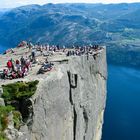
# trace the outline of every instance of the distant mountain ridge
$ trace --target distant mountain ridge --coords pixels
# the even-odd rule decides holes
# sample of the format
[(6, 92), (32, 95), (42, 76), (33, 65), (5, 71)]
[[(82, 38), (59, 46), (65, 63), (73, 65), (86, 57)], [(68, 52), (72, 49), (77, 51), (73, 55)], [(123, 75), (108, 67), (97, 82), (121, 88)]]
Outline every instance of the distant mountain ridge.
[[(42, 6), (38, 5), (32, 5), (24, 6), (12, 9), (6, 12), (0, 16), (0, 44), (11, 47), (13, 47), (17, 45), (19, 41), (24, 40), (30, 40), (34, 42), (40, 42), (45, 43), (65, 45), (78, 44), (104, 44), (108, 46), (109, 50), (111, 50), (110, 56), (117, 59), (115, 51), (116, 47), (120, 50), (125, 49), (119, 53), (125, 52), (130, 54), (129, 49), (132, 51), (138, 51), (140, 40), (140, 3), (135, 3), (129, 4), (123, 3), (121, 4), (47, 4)], [(116, 60), (112, 61), (116, 63)], [(125, 55), (123, 54), (121, 58)]]
[[(0, 42), (5, 45), (15, 45), (21, 40), (26, 39), (26, 40), (30, 39), (34, 41), (39, 41), (45, 43), (45, 42), (54, 43), (59, 43), (63, 42), (64, 44), (75, 43), (79, 43), (79, 41), (82, 43), (103, 42), (105, 42), (112, 39), (108, 36), (106, 32), (123, 31), (126, 27), (139, 28), (140, 24), (139, 23), (138, 16), (140, 20), (139, 12), (140, 8), (140, 3), (135, 4), (116, 4), (118, 5), (111, 4), (107, 5), (99, 4), (47, 4), (42, 6), (36, 5), (31, 5), (19, 7), (11, 10), (3, 15), (0, 19)], [(135, 22), (135, 24), (131, 22), (132, 17)], [(137, 18), (134, 18), (136, 14)]]

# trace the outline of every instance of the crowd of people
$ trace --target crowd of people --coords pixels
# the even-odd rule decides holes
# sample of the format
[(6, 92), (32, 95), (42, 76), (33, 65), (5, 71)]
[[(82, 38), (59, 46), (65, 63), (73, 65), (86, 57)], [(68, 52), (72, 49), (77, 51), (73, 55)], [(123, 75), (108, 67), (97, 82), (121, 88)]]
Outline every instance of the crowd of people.
[[(11, 59), (7, 61), (7, 68), (3, 69), (3, 72), (0, 73), (0, 77), (3, 79), (11, 79), (22, 78), (28, 75), (30, 69), (32, 69), (32, 64), (37, 62), (37, 53), (39, 52), (40, 55), (45, 55), (45, 52), (50, 52), (48, 53), (53, 55), (56, 52), (62, 52), (67, 56), (80, 56), (86, 54), (94, 54), (92, 53), (102, 49), (100, 46), (96, 45), (91, 45), (80, 47), (82, 46), (72, 46), (68, 48), (64, 46), (60, 47), (59, 45), (43, 45), (39, 43), (39, 42), (34, 45), (30, 42), (23, 41), (19, 44), (18, 44), (17, 48), (23, 47), (28, 48), (28, 51), (30, 55), (27, 58), (27, 55), (24, 59), (24, 56), (21, 56), (21, 58), (16, 60)], [(46, 59), (42, 65), (38, 72), (38, 74), (43, 74), (43, 73), (51, 70), (53, 66), (53, 64), (51, 63)], [(13, 49), (10, 49), (11, 52), (14, 53)]]
[(73, 55), (78, 56), (80, 56), (86, 54), (86, 55), (89, 54), (93, 54), (94, 52), (98, 52), (97, 51), (102, 49), (103, 48), (98, 45), (88, 45), (86, 46), (81, 47), (79, 46), (73, 47), (73, 49), (68, 50), (66, 55), (69, 56), (75, 56)]
[(29, 51), (33, 51), (31, 52), (32, 54), (33, 59), (35, 57), (37, 52), (40, 52), (41, 55), (44, 55), (44, 52), (51, 52), (52, 54), (56, 52), (63, 51), (61, 52), (65, 52), (66, 56), (69, 56), (74, 55), (79, 56), (85, 54), (92, 54), (92, 53), (102, 49), (103, 48), (98, 45), (93, 45), (89, 44), (91, 45), (82, 46), (82, 47), (79, 45), (74, 46), (73, 44), (73, 46), (69, 46), (67, 47), (63, 45), (63, 46), (58, 45), (60, 44), (56, 45), (51, 45), (47, 44), (43, 45), (39, 42), (34, 45), (30, 42), (29, 43), (25, 41), (24, 41), (17, 46), (20, 47), (25, 46), (29, 48)]
[(1, 74), (1, 78), (4, 79), (11, 79), (22, 78), (26, 76), (31, 68), (31, 62), (29, 58), (27, 57), (25, 58), (22, 56), (19, 61), (18, 59), (16, 60), (11, 59), (7, 61), (7, 69), (5, 68)]

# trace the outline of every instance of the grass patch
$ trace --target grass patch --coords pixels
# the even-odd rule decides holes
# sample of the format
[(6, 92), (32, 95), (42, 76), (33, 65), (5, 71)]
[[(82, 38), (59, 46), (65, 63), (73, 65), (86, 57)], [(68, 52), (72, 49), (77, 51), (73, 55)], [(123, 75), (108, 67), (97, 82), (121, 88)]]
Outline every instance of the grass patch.
[(25, 82), (18, 82), (10, 84), (4, 85), (2, 86), (3, 90), (2, 99), (3, 97), (6, 102), (8, 102), (6, 101), (17, 100), (29, 98), (34, 94), (37, 88), (37, 84), (40, 82), (36, 80), (37, 81)]
[(6, 138), (4, 133), (2, 132), (0, 132), (0, 140), (7, 140), (7, 138)]
[(21, 128), (20, 127), (21, 121), (22, 121), (20, 112), (16, 111), (15, 112), (15, 108), (11, 106), (0, 106), (0, 140), (7, 140), (7, 138), (6, 138), (4, 133), (3, 132), (8, 126), (9, 121), (8, 118), (9, 113), (12, 112), (13, 113), (13, 117), (14, 127), (17, 129)]
[(14, 126), (17, 130), (18, 129), (20, 128), (21, 120), (22, 122), (21, 113), (18, 111), (13, 111), (13, 118)]
[(0, 106), (0, 131), (2, 131), (6, 129), (8, 125), (8, 114), (15, 109), (13, 108), (15, 107), (9, 106)]

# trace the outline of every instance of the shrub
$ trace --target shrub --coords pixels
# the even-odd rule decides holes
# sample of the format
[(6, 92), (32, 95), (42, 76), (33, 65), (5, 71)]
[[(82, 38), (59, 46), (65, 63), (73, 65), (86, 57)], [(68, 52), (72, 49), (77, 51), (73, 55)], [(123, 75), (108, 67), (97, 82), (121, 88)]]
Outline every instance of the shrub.
[[(15, 101), (20, 102), (20, 101), (31, 97), (35, 92), (37, 88), (37, 85), (39, 81), (35, 80), (37, 81), (25, 82), (18, 82), (10, 84), (4, 85), (2, 86), (3, 90), (3, 92), (2, 96), (4, 99), (6, 103), (6, 104), (10, 104), (10, 107), (9, 105), (7, 106), (0, 106), (0, 134), (7, 128), (8, 124), (8, 116), (11, 111), (12, 111), (13, 115), (13, 118), (14, 126), (17, 130), (18, 128), (19, 130), (22, 119), (21, 114), (19, 111), (15, 111), (15, 108), (11, 106), (15, 106), (9, 101)], [(1, 137), (0, 135), (0, 140), (5, 140)], [(8, 103), (9, 102), (11, 103)]]
[(10, 84), (4, 85), (2, 86), (3, 90), (3, 92), (2, 96), (6, 102), (9, 101), (13, 100), (17, 100), (26, 98), (30, 98), (35, 92), (37, 88), (37, 85), (39, 81), (35, 80), (37, 81), (25, 82), (18, 82)]

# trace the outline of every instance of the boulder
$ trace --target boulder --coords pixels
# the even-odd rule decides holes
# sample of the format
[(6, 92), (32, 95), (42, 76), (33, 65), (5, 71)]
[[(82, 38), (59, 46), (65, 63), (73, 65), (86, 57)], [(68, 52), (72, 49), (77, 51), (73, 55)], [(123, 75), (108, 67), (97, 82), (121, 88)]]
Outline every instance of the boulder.
[(3, 98), (0, 98), (0, 106), (5, 106), (5, 103)]

